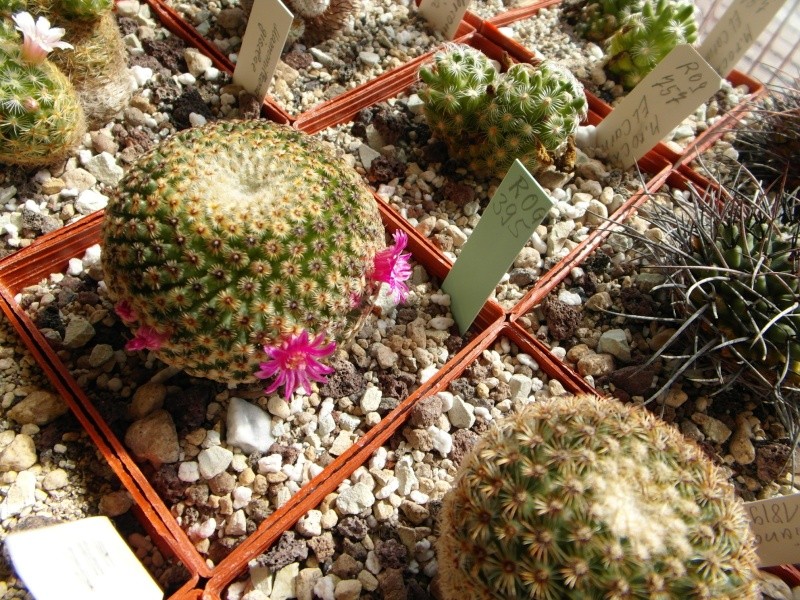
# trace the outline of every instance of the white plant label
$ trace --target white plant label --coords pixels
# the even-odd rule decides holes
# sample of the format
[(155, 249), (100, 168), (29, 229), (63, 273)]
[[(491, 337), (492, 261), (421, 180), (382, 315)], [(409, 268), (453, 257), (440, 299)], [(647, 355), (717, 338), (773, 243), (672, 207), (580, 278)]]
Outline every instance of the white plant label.
[(726, 76), (745, 54), (773, 18), (783, 4), (785, 0), (734, 0), (699, 47), (699, 53), (719, 74)]
[(421, 15), (437, 30), (442, 32), (447, 39), (453, 39), (460, 23), (464, 16), (471, 0), (421, 0), (418, 10)]
[(260, 102), (264, 101), (293, 20), (293, 15), (280, 0), (254, 0), (233, 75), (233, 82), (255, 96)]
[(538, 183), (519, 160), (515, 160), (497, 189), (441, 287), (451, 298), (451, 312), (460, 330), (463, 334), (470, 326), (491, 293), (537, 227), (547, 215), (552, 205), (549, 195)]
[(163, 593), (106, 516), (85, 519), (34, 529), (18, 531), (8, 535), (5, 544), (17, 573), (36, 600), (61, 600), (68, 598), (87, 600), (162, 600)]
[(632, 90), (596, 128), (597, 146), (605, 152), (609, 161), (616, 162), (627, 168), (634, 164), (705, 101), (719, 90), (722, 79), (691, 45), (684, 44), (676, 47)]
[(751, 522), (752, 529), (756, 539), (758, 553), (760, 560), (760, 566), (765, 567), (796, 563), (800, 562), (800, 493), (788, 496), (745, 503), (745, 508)]

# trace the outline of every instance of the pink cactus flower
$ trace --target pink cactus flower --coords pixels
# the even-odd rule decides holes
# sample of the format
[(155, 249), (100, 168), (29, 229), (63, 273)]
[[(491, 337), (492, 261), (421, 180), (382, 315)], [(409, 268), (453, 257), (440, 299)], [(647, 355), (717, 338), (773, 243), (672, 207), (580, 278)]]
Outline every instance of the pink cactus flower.
[(137, 320), (138, 316), (136, 312), (127, 300), (122, 300), (117, 303), (114, 308), (115, 313), (125, 322), (133, 322)]
[(300, 334), (292, 335), (276, 346), (264, 346), (264, 351), (270, 359), (258, 365), (261, 369), (254, 374), (258, 379), (267, 379), (275, 376), (275, 380), (265, 389), (265, 393), (270, 394), (277, 390), (280, 386), (284, 386), (284, 397), (287, 402), (293, 393), (301, 386), (307, 393), (311, 393), (311, 380), (322, 383), (327, 380), (326, 376), (333, 372), (333, 368), (323, 364), (318, 360), (334, 353), (336, 346), (335, 342), (324, 343), (324, 334), (320, 334), (310, 341), (308, 332), (304, 330)]
[(23, 40), (22, 59), (29, 63), (38, 64), (45, 60), (48, 53), (57, 48), (64, 49), (70, 49), (74, 47), (70, 44), (59, 40), (66, 33), (63, 28), (51, 28), (49, 20), (41, 16), (35, 21), (29, 12), (22, 12), (12, 16), (18, 30), (23, 33)]
[(160, 333), (152, 327), (144, 326), (139, 328), (135, 335), (125, 346), (125, 351), (154, 350), (159, 350), (168, 339), (168, 335)]
[(409, 261), (411, 254), (402, 252), (408, 241), (408, 235), (400, 229), (393, 234), (394, 245), (387, 248), (376, 255), (374, 259), (374, 265), (371, 280), (388, 284), (395, 302), (404, 302), (409, 292), (409, 288), (405, 282), (410, 278), (412, 271)]

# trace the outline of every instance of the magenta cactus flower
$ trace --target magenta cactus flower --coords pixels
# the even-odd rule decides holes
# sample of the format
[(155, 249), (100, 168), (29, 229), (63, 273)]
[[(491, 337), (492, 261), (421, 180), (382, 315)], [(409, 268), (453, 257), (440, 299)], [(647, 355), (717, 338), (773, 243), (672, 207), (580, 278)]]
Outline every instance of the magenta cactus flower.
[(405, 232), (398, 230), (393, 234), (394, 244), (378, 253), (374, 259), (374, 267), (370, 278), (376, 282), (386, 283), (389, 287), (395, 302), (404, 302), (409, 291), (406, 281), (410, 278), (412, 271), (409, 260), (412, 254), (403, 252), (408, 242), (408, 237)]
[(48, 53), (57, 48), (64, 49), (73, 49), (72, 45), (66, 42), (60, 41), (65, 33), (64, 28), (51, 27), (48, 19), (41, 16), (34, 22), (33, 16), (27, 12), (22, 12), (12, 16), (18, 30), (23, 34), (23, 40), (22, 59), (29, 63), (38, 64), (45, 60)]
[(260, 370), (255, 373), (256, 377), (260, 379), (276, 378), (265, 390), (265, 393), (270, 394), (277, 390), (280, 386), (284, 386), (284, 397), (287, 402), (293, 393), (301, 386), (307, 393), (311, 394), (311, 381), (323, 383), (327, 380), (327, 376), (335, 370), (319, 361), (335, 352), (336, 342), (325, 343), (325, 334), (319, 334), (311, 341), (307, 330), (300, 333), (286, 338), (278, 346), (264, 346), (264, 352), (268, 355), (268, 360), (260, 364)]
[(121, 300), (115, 305), (114, 310), (117, 315), (125, 322), (128, 323), (136, 321), (138, 319), (138, 315), (127, 300)]
[(168, 335), (160, 333), (152, 327), (144, 326), (139, 328), (134, 337), (125, 344), (125, 351), (154, 350), (159, 350), (168, 339)]

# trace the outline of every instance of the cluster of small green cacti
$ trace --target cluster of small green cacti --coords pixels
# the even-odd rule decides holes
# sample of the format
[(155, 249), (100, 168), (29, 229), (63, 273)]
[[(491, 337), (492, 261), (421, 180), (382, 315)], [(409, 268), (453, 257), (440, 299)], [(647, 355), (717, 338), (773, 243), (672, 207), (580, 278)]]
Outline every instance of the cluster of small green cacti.
[(590, 40), (603, 45), (606, 58), (606, 70), (627, 89), (633, 88), (677, 45), (694, 42), (697, 37), (697, 26), (694, 16), (694, 3), (683, 0), (591, 0), (587, 2), (579, 2), (566, 9), (567, 18), (575, 22), (576, 31)]
[(745, 511), (723, 473), (696, 445), (642, 407), (625, 405), (615, 400), (583, 395), (558, 397), (528, 405), (491, 428), (463, 460), (451, 491), (444, 497), (437, 550), (440, 580), (444, 600), (483, 599), (669, 599), (745, 600), (760, 597), (756, 581), (758, 559)]
[(226, 382), (252, 382), (264, 354), (262, 347), (301, 330), (340, 341), (350, 333), (362, 311), (353, 304), (368, 288), (366, 277), (376, 254), (385, 246), (384, 231), (374, 198), (357, 174), (319, 142), (297, 130), (264, 121), (214, 122), (203, 127), (189, 129), (166, 139), (130, 167), (106, 209), (102, 240), (104, 277), (112, 298), (125, 303), (133, 326), (150, 331), (163, 342), (155, 354), (165, 362), (195, 375)]
[(68, 76), (78, 92), (91, 126), (101, 126), (127, 105), (132, 93), (129, 85), (127, 53), (112, 10), (113, 0), (28, 0), (29, 7), (35, 14), (47, 16), (52, 23), (65, 29), (64, 40), (74, 46), (71, 52), (54, 55), (52, 60)]
[(75, 90), (67, 77), (47, 59), (34, 63), (24, 60), (19, 32), (15, 31), (11, 22), (3, 19), (7, 35), (0, 36), (0, 162), (30, 167), (50, 164), (66, 158), (73, 148), (77, 146), (86, 130), (84, 113)]
[(426, 118), (435, 136), (447, 144), (451, 157), (468, 162), (471, 169), (477, 173), (502, 177), (516, 158), (530, 170), (537, 171), (558, 161), (566, 169), (574, 162), (573, 134), (587, 113), (587, 104), (582, 86), (572, 74), (555, 62), (544, 61), (535, 66), (530, 64), (514, 64), (504, 73), (499, 73), (488, 58), (477, 49), (465, 45), (453, 44), (435, 55), (433, 66), (422, 66), (418, 75), (426, 85), (419, 93), (425, 105)]

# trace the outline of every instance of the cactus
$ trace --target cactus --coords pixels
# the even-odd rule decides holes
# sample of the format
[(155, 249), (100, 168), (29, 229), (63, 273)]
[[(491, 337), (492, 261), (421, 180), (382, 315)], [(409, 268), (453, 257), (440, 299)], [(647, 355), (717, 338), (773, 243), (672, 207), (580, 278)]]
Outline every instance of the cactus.
[(40, 17), (36, 24), (28, 13), (21, 13), (13, 16), (25, 39), (21, 45), (17, 35), (0, 38), (0, 162), (31, 167), (54, 164), (64, 159), (79, 144), (86, 129), (84, 114), (75, 91), (66, 76), (46, 58), (48, 52), (55, 48), (69, 48), (68, 44), (57, 40), (64, 31), (50, 28), (47, 20)]
[(582, 86), (573, 75), (557, 63), (544, 61), (537, 65), (515, 63), (504, 73), (498, 73), (488, 58), (479, 51), (468, 46), (453, 44), (444, 52), (437, 53), (432, 67), (423, 66), (418, 74), (426, 86), (419, 93), (425, 104), (425, 116), (435, 135), (446, 143), (452, 157), (469, 162), (471, 169), (480, 174), (502, 176), (517, 157), (533, 172), (559, 161), (568, 169), (574, 160), (573, 136), (580, 122), (587, 115), (587, 105)]
[(800, 268), (800, 256), (797, 251), (800, 231), (798, 192), (784, 188), (768, 192), (743, 168), (727, 190), (716, 186), (703, 191), (691, 188), (687, 199), (676, 199), (667, 206), (652, 201), (643, 210), (643, 216), (665, 234), (651, 239), (628, 229), (628, 234), (641, 241), (643, 256), (651, 267), (665, 274), (668, 280), (662, 285), (679, 329), (650, 360), (669, 354), (681, 359), (671, 361), (672, 371), (656, 394), (660, 394), (690, 368), (705, 373), (707, 378), (715, 374), (723, 390), (736, 383), (773, 406), (787, 431), (800, 431)]
[(652, 0), (646, 0), (641, 7), (641, 13), (629, 15), (623, 22), (621, 27), (609, 38), (605, 46), (606, 62), (605, 68), (628, 89), (632, 89), (677, 45), (695, 42), (697, 35), (697, 27), (694, 17), (694, 4), (679, 2), (672, 0), (660, 0), (654, 5)]
[(73, 46), (74, 52), (55, 56), (53, 62), (67, 74), (78, 93), (91, 128), (102, 126), (127, 105), (132, 94), (127, 73), (128, 65), (127, 53), (112, 10), (113, 4), (110, 0), (29, 0), (39, 14), (43, 14), (66, 30), (65, 40)]
[(581, 0), (577, 2), (567, 3), (564, 7), (564, 17), (573, 24), (577, 33), (586, 39), (598, 43), (603, 43), (615, 33), (626, 22), (628, 18), (641, 12), (644, 0), (599, 0), (591, 1)]
[(112, 298), (120, 302), (118, 313), (137, 331), (131, 348), (156, 350), (157, 357), (194, 375), (229, 383), (250, 382), (270, 372), (263, 362), (266, 357), (290, 366), (294, 350), (306, 348), (311, 357), (334, 341), (342, 341), (352, 332), (365, 309), (357, 300), (371, 295), (369, 276), (374, 261), (385, 245), (383, 229), (375, 200), (358, 175), (320, 143), (301, 132), (263, 121), (214, 122), (203, 127), (185, 130), (164, 141), (130, 167), (106, 209), (102, 240), (105, 280)]
[[(739, 151), (739, 159), (765, 187), (770, 187), (785, 179), (785, 187), (790, 190), (800, 189), (800, 98), (800, 91), (795, 80), (794, 84), (770, 86), (766, 97), (754, 103), (752, 115), (736, 132), (735, 146)], [(799, 214), (794, 218), (800, 218)]]
[(745, 511), (721, 469), (714, 465), (697, 445), (641, 407), (624, 405), (616, 400), (582, 395), (558, 397), (527, 405), (489, 430), (462, 462), (452, 490), (444, 497), (437, 551), (443, 600), (486, 598), (555, 600), (560, 598), (605, 599), (754, 599), (761, 596), (757, 588), (757, 555)]

